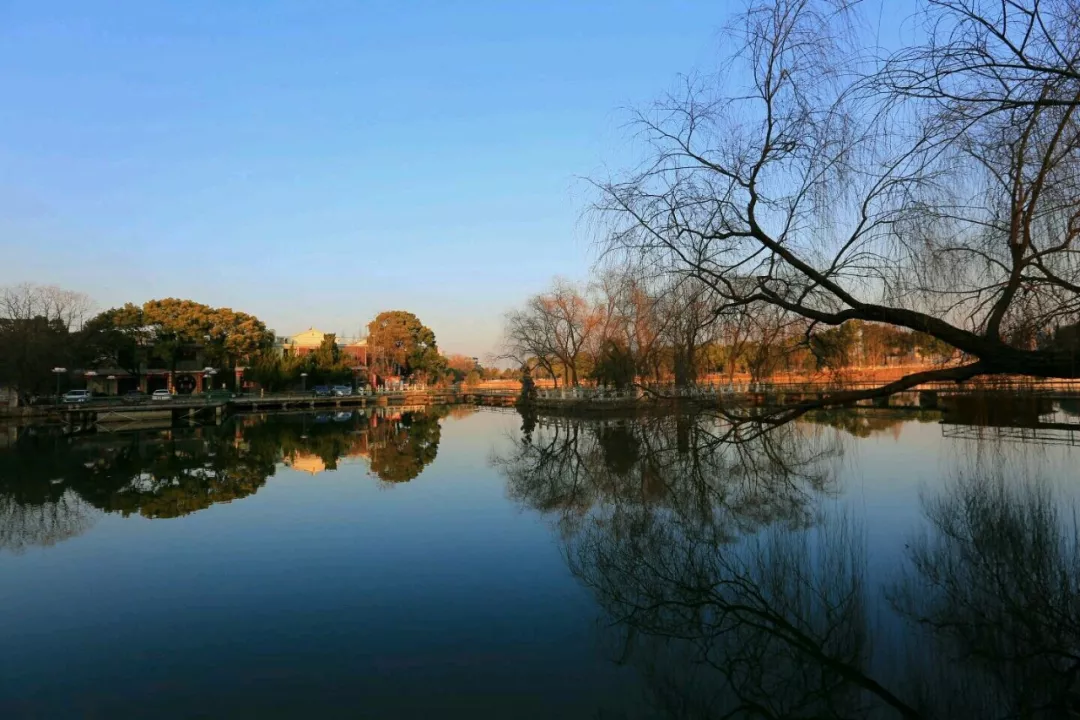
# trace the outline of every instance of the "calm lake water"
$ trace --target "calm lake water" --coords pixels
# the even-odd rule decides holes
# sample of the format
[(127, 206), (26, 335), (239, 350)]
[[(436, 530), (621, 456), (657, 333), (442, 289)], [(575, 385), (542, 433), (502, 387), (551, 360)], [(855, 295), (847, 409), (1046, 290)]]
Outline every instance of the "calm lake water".
[[(1078, 463), (1070, 406), (1039, 406), (946, 418), (932, 412), (835, 411), (766, 432), (691, 414), (615, 419), (523, 418), (514, 411), (471, 408), (233, 418), (221, 427), (106, 433), (67, 439), (44, 431), (0, 434), (0, 717), (290, 716), (391, 718), (1062, 717), (1080, 704), (1080, 546), (1076, 531)], [(1044, 428), (1006, 427), (1033, 416)]]

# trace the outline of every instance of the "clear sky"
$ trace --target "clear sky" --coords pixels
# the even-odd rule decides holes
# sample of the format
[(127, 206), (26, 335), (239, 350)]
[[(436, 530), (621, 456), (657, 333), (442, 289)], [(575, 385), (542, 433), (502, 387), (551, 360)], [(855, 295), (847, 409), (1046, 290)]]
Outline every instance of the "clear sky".
[(590, 196), (581, 178), (627, 163), (625, 107), (644, 104), (672, 85), (679, 73), (712, 63), (722, 44), (719, 29), (742, 0), (479, 1), (223, 0), (152, 1), (0, 0), (0, 285), (28, 281), (85, 291), (101, 308), (170, 295), (251, 312), (282, 334), (312, 327), (352, 335), (382, 309), (410, 309), (434, 329), (443, 350), (483, 356), (495, 347), (502, 314), (559, 274), (582, 279), (596, 256), (582, 212)]

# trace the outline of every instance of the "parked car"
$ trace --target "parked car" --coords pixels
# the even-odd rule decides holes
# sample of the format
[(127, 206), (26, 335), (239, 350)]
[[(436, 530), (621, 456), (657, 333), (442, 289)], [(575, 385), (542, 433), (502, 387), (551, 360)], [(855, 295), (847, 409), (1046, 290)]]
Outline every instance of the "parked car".
[(314, 395), (317, 397), (329, 397), (331, 394), (331, 390), (329, 386), (323, 385), (318, 385), (313, 388)]
[(351, 396), (353, 393), (351, 387), (346, 385), (336, 385), (331, 388), (332, 395), (339, 397)]
[(93, 393), (89, 390), (70, 390), (62, 396), (63, 403), (84, 403), (93, 399)]
[(169, 390), (165, 389), (158, 389), (153, 392), (151, 396), (151, 400), (156, 401), (165, 401), (172, 400), (172, 395)]
[(141, 391), (137, 390), (132, 390), (124, 393), (124, 400), (132, 402), (141, 402), (149, 397), (147, 394)]

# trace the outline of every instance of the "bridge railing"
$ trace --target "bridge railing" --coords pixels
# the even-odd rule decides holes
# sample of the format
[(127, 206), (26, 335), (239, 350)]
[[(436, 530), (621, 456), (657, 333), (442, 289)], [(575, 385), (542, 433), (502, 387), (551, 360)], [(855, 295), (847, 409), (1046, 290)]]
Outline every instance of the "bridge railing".
[[(537, 389), (537, 397), (546, 400), (615, 400), (637, 398), (719, 398), (741, 396), (752, 394), (813, 394), (875, 389), (885, 384), (880, 382), (773, 383), (761, 382), (708, 384), (680, 387), (669, 385), (658, 385), (620, 390), (610, 388), (585, 386)], [(925, 383), (908, 389), (909, 392), (920, 390), (975, 392), (983, 391), (1043, 394), (1048, 393), (1080, 393), (1080, 380), (1051, 380), (1003, 378), (957, 384), (953, 382), (937, 382)]]
[[(166, 407), (170, 404), (211, 404), (235, 399), (241, 403), (247, 400), (262, 401), (338, 400), (352, 398), (399, 397), (422, 393), (506, 398), (519, 396), (521, 390), (514, 388), (453, 387), (439, 388), (420, 385), (390, 388), (362, 389), (347, 396), (317, 396), (312, 389), (266, 393), (250, 391), (236, 394), (219, 391), (172, 396), (166, 401), (155, 400), (149, 395), (96, 396), (87, 402), (64, 403), (54, 396), (37, 398), (35, 405), (67, 408), (145, 405)], [(537, 397), (544, 400), (589, 401), (623, 400), (641, 398), (720, 398), (762, 393), (771, 394), (805, 394), (878, 388), (883, 382), (835, 382), (774, 383), (768, 382), (714, 383), (683, 387), (656, 385), (619, 390), (612, 388), (586, 386), (551, 388), (537, 388)], [(936, 390), (946, 392), (996, 391), (1041, 394), (1051, 393), (1080, 394), (1080, 380), (1064, 380), (1000, 377), (969, 381), (959, 385), (952, 382), (925, 383), (909, 390)]]

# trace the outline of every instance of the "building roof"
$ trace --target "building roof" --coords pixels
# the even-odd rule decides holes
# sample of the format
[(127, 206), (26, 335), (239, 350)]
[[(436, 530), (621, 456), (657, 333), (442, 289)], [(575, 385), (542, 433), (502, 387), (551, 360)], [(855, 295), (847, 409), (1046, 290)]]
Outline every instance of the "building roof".
[[(289, 346), (310, 347), (319, 347), (327, 334), (311, 326), (309, 329), (295, 335), (285, 340), (284, 344)], [(336, 344), (340, 347), (350, 347), (352, 348), (367, 347), (367, 342), (366, 338), (362, 339), (342, 337), (336, 337)]]
[(308, 345), (312, 344), (317, 345), (321, 344), (325, 333), (314, 328), (309, 329), (291, 337), (291, 343), (297, 345)]

